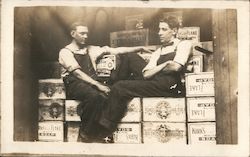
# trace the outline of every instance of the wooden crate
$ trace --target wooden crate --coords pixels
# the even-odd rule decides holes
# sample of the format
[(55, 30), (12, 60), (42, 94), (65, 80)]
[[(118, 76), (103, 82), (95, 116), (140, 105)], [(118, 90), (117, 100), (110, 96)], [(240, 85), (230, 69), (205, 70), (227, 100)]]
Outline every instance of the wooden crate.
[(66, 98), (65, 91), (64, 83), (63, 83), (62, 79), (40, 79), (39, 82), (39, 99), (64, 99)]
[(201, 123), (188, 123), (188, 144), (216, 144), (216, 123), (214, 122), (205, 122)]
[(129, 103), (127, 108), (128, 108), (126, 113), (124, 117), (122, 118), (121, 122), (139, 122), (141, 121), (141, 117), (142, 111), (141, 113), (142, 108), (141, 110), (141, 105), (140, 98), (133, 98)]
[(162, 98), (157, 97), (153, 98), (143, 98), (142, 103), (143, 101), (143, 121), (155, 121), (174, 122), (185, 122), (186, 118), (185, 109), (185, 98)]
[(206, 121), (215, 121), (215, 101), (214, 97), (197, 97), (193, 98), (187, 98), (187, 112), (188, 122)]
[(64, 129), (63, 122), (61, 121), (46, 121), (44, 122), (39, 122), (38, 125), (38, 140), (40, 141), (57, 142), (63, 142), (64, 140)]
[(67, 122), (67, 142), (77, 142), (78, 136), (79, 134), (80, 122)]
[(45, 100), (39, 100), (39, 121), (46, 121), (50, 120), (57, 121), (63, 121), (64, 119), (64, 100), (59, 99), (55, 99), (49, 100), (43, 99)]
[(185, 74), (186, 92), (186, 97), (190, 97), (207, 96), (214, 96), (214, 73), (212, 72), (203, 72), (201, 73), (196, 73), (198, 74), (192, 73), (187, 73)]
[(80, 101), (74, 100), (65, 100), (65, 121), (79, 121), (81, 120), (79, 115), (77, 113), (77, 106), (79, 105)]
[(136, 144), (141, 143), (141, 123), (120, 123), (118, 126), (117, 130), (115, 131), (113, 135), (114, 139), (114, 143), (123, 143)]
[(143, 122), (143, 143), (147, 143), (151, 144), (152, 143), (158, 143), (175, 144), (179, 144), (183, 145), (186, 144), (186, 124), (184, 123), (175, 123), (157, 122)]

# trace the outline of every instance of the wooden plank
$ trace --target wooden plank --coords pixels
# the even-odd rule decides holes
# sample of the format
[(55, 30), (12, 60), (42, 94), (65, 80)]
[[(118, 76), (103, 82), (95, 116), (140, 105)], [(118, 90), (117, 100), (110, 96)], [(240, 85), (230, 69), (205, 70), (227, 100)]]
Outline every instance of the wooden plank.
[[(236, 79), (230, 79), (235, 72), (230, 70), (231, 66), (237, 66), (234, 62), (235, 58), (229, 57), (231, 53), (237, 55), (237, 53), (235, 50), (235, 45), (230, 45), (234, 42), (237, 42), (237, 40), (231, 39), (231, 34), (229, 33), (233, 27), (228, 25), (232, 25), (236, 26), (236, 23), (229, 22), (227, 17), (231, 15), (226, 15), (232, 11), (228, 10), (214, 10), (213, 13), (213, 25), (214, 47), (214, 62), (215, 84), (215, 93), (216, 115), (216, 128), (217, 144), (231, 144), (235, 143), (235, 138), (237, 138), (237, 128), (236, 126), (237, 120), (232, 121), (232, 119), (237, 119), (237, 112), (232, 107), (231, 89), (232, 90), (231, 84), (233, 84), (236, 82), (230, 82)], [(234, 14), (236, 13), (231, 13)], [(237, 107), (237, 102), (236, 105)]]
[(233, 144), (237, 144), (238, 140), (237, 135), (238, 131), (237, 126), (238, 128), (237, 121), (238, 121), (237, 116), (237, 101), (238, 75), (238, 52), (237, 47), (238, 49), (237, 38), (237, 27), (236, 23), (237, 19), (237, 14), (236, 10), (227, 10), (228, 31), (228, 42), (230, 43), (229, 50), (229, 59), (230, 65), (229, 63), (230, 82), (230, 86), (229, 94), (231, 102), (231, 127), (232, 127), (231, 132), (232, 130), (231, 137), (231, 143)]

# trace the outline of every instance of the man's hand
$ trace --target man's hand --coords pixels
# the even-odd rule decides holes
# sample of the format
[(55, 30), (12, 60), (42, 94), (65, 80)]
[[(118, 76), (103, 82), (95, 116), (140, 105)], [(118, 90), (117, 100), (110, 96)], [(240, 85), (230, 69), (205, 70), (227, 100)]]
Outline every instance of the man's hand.
[(182, 66), (176, 62), (171, 60), (166, 62), (165, 63), (165, 67), (161, 70), (165, 72), (178, 71), (180, 70)]
[(97, 89), (103, 92), (104, 92), (107, 96), (110, 91), (110, 88), (107, 86), (101, 85), (103, 84), (100, 84), (96, 85)]

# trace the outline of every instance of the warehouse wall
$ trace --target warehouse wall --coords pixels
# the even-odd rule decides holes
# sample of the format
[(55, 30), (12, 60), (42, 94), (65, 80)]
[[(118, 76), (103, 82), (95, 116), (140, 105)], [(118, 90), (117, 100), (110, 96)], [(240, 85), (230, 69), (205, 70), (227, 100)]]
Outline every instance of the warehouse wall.
[[(57, 61), (59, 50), (71, 41), (67, 27), (72, 21), (86, 20), (88, 24), (90, 33), (89, 36), (89, 43), (95, 45), (109, 45), (109, 33), (126, 29), (125, 28), (125, 16), (141, 14), (144, 14), (145, 18), (145, 28), (149, 27), (154, 32), (157, 38), (157, 32), (159, 15), (164, 12), (177, 11), (181, 9), (133, 8), (99, 8), (95, 7), (91, 8), (79, 7), (32, 7), (28, 8), (22, 7), (17, 7), (15, 10), (14, 33), (15, 31), (14, 44), (14, 112), (14, 140), (21, 141), (32, 141), (37, 139), (38, 102), (37, 98), (38, 94), (38, 79), (46, 77), (46, 75), (51, 67), (41, 68), (41, 64), (51, 63)], [(211, 15), (211, 10), (207, 9), (183, 9), (183, 26), (197, 26), (201, 28), (201, 41), (207, 41), (212, 40)], [(153, 44), (160, 44), (156, 37)]]

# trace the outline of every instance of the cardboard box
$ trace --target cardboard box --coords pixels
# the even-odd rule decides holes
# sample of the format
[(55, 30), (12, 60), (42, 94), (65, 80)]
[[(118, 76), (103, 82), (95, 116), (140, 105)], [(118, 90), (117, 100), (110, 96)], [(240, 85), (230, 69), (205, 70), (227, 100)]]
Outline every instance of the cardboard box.
[(177, 144), (186, 144), (186, 124), (184, 123), (174, 123), (156, 122), (143, 122), (143, 143), (158, 143)]
[(64, 99), (66, 98), (65, 91), (64, 83), (63, 83), (62, 79), (40, 79), (39, 82), (39, 99)]
[(67, 122), (67, 142), (77, 142), (78, 136), (79, 134), (80, 122)]
[(141, 124), (139, 123), (120, 123), (118, 126), (117, 131), (115, 131), (113, 135), (114, 141), (114, 143), (128, 143), (130, 144), (135, 143), (133, 144), (141, 143)]
[(114, 55), (104, 55), (97, 63), (96, 68), (97, 76), (100, 77), (110, 77), (111, 73), (113, 69), (116, 69), (116, 56)]
[(143, 98), (143, 104), (142, 102), (143, 108), (143, 121), (155, 121), (174, 122), (185, 122), (186, 117), (185, 110), (185, 99), (183, 98), (161, 98), (158, 97), (154, 98)]
[(140, 98), (133, 98), (129, 103), (127, 109), (126, 115), (122, 118), (121, 122), (140, 122), (141, 120), (141, 105)]
[(144, 16), (143, 14), (139, 14), (139, 15), (126, 16), (125, 19), (125, 30), (130, 30), (143, 29), (144, 27)]
[(214, 97), (198, 97), (194, 98), (187, 98), (187, 112), (188, 122), (206, 121), (215, 121), (215, 101)]
[(190, 57), (189, 61), (188, 61), (186, 69), (188, 69), (186, 70), (194, 73), (198, 73), (203, 72), (203, 55), (195, 55), (191, 57)]
[(65, 121), (81, 121), (80, 117), (77, 113), (77, 106), (79, 105), (80, 101), (74, 100), (65, 100)]
[(54, 121), (63, 121), (64, 119), (64, 101), (60, 99), (55, 99), (57, 100), (39, 100), (39, 121), (53, 120)]
[(204, 72), (196, 74), (194, 73), (187, 73), (185, 74), (186, 92), (186, 97), (190, 97), (205, 96), (214, 96), (214, 73), (212, 72)]
[(145, 46), (149, 45), (149, 29), (141, 29), (137, 30), (131, 30), (115, 32), (110, 33), (110, 43), (111, 47), (131, 46)]
[(48, 121), (44, 122), (39, 122), (38, 125), (38, 140), (40, 141), (57, 142), (63, 142), (64, 138), (63, 139), (64, 135), (63, 122), (59, 121)]
[(202, 123), (188, 123), (188, 144), (216, 144), (216, 123), (214, 122), (206, 122)]
[(181, 27), (183, 28), (179, 28), (177, 35), (177, 39), (178, 38), (181, 40), (189, 40), (193, 42), (194, 43), (200, 42), (200, 27)]

